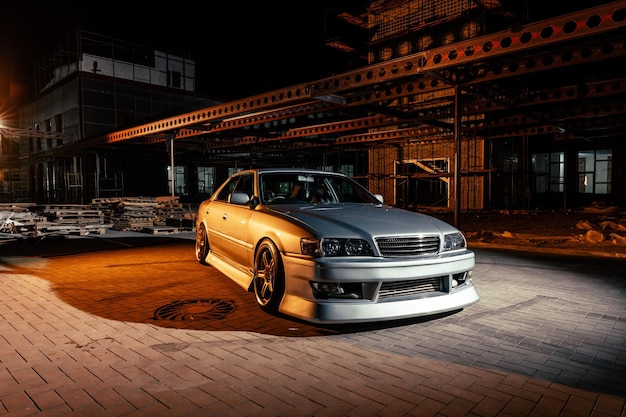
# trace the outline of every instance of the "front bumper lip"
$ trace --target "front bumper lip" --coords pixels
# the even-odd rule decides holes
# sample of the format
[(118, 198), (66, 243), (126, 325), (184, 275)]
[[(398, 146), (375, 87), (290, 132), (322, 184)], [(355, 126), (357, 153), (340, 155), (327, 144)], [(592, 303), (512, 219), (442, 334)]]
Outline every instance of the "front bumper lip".
[(449, 294), (423, 298), (399, 300), (394, 301), (374, 302), (367, 300), (349, 300), (345, 301), (341, 300), (331, 302), (318, 300), (314, 301), (286, 294), (280, 307), (281, 312), (297, 318), (316, 323), (348, 323), (385, 321), (428, 316), (446, 312), (451, 312), (462, 309), (479, 301), (480, 298), (473, 284)]

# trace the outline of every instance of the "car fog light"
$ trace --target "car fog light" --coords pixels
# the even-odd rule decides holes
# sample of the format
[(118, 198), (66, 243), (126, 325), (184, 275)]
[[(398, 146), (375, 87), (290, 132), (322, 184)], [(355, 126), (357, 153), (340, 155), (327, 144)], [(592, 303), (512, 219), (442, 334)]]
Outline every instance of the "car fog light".
[(468, 284), (472, 282), (470, 276), (471, 272), (462, 272), (464, 273), (453, 274), (451, 284), (452, 288), (458, 287), (460, 285)]
[(339, 283), (332, 283), (312, 282), (311, 284), (314, 290), (319, 293), (328, 296), (335, 296), (344, 294), (344, 290)]
[(317, 298), (322, 299), (334, 298), (351, 299), (362, 299), (362, 292), (360, 289), (360, 284), (350, 283), (318, 282), (310, 282), (313, 291), (313, 295)]

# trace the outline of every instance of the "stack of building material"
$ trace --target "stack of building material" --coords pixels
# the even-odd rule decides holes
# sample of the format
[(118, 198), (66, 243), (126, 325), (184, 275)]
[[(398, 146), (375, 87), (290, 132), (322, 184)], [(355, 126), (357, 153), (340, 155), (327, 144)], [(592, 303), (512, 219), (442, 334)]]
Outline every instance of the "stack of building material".
[(130, 231), (152, 233), (175, 233), (184, 229), (189, 230), (193, 228), (193, 212), (186, 210), (176, 197), (117, 197), (113, 198), (93, 200), (90, 205), (70, 204), (53, 204), (37, 205), (33, 203), (0, 203), (0, 234), (4, 237), (21, 237), (42, 236), (50, 234), (75, 234), (86, 235), (92, 233), (104, 234), (107, 228), (120, 231)]
[(92, 199), (91, 204), (91, 208), (100, 210), (103, 214), (105, 223), (109, 224), (113, 223), (113, 219), (116, 213), (118, 206), (123, 199), (123, 197), (110, 197), (108, 198), (96, 198)]
[(60, 225), (67, 224), (80, 226), (87, 225), (91, 225), (95, 224), (99, 225), (104, 223), (104, 215), (99, 209), (93, 209), (87, 205), (45, 205), (42, 212), (46, 217), (50, 221)]
[(187, 212), (176, 196), (165, 196), (163, 197), (125, 197), (118, 203), (115, 215), (112, 218), (114, 230), (137, 231), (155, 234), (160, 233), (176, 233), (183, 229), (192, 230), (192, 221), (188, 220), (192, 217), (192, 212)]
[(49, 204), (45, 205), (39, 205), (31, 208), (46, 218), (47, 222), (42, 222), (37, 224), (38, 231), (42, 234), (77, 234), (84, 235), (92, 233), (104, 234), (107, 227), (104, 220), (104, 215), (100, 210), (91, 208), (89, 205), (69, 204)]
[(91, 233), (104, 234), (107, 227), (104, 223), (104, 217), (99, 210), (94, 210), (85, 205), (36, 205), (32, 203), (8, 203), (0, 205), (0, 232), (3, 238), (37, 237), (54, 234), (76, 234), (85, 235)]
[(179, 202), (178, 197), (170, 196), (163, 197), (125, 197), (120, 199), (111, 218), (114, 230), (127, 231), (137, 231), (150, 233), (154, 234), (159, 233), (176, 233), (182, 228), (180, 225), (181, 221), (174, 222), (178, 224), (171, 224), (169, 219), (182, 219), (188, 216), (183, 207)]
[(155, 225), (177, 226), (184, 229), (183, 220), (189, 218), (190, 214), (179, 201), (178, 197), (157, 197), (157, 201), (161, 203), (157, 208), (155, 221)]
[(156, 214), (156, 210), (159, 203), (153, 197), (125, 197), (118, 202), (112, 218), (114, 230), (127, 231), (143, 231), (144, 228), (154, 226)]

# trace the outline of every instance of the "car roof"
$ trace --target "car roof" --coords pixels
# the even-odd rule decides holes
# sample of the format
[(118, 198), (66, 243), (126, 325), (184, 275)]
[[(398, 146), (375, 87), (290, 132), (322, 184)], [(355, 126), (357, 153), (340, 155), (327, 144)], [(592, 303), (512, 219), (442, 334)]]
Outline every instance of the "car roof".
[(286, 173), (290, 172), (299, 173), (322, 174), (333, 175), (343, 175), (343, 174), (336, 172), (317, 169), (303, 168), (288, 168), (281, 167), (277, 168), (262, 168), (248, 169), (240, 171), (236, 174), (247, 172), (256, 172), (260, 174), (271, 173)]

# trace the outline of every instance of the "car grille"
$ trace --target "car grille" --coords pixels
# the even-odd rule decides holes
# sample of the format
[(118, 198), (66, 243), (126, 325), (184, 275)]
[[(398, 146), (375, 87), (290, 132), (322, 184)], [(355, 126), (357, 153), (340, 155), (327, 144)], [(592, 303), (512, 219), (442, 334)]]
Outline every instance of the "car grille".
[(401, 257), (416, 256), (426, 254), (433, 254), (438, 253), (440, 241), (439, 236), (401, 236), (397, 237), (385, 237), (375, 239), (382, 256), (397, 257)]
[(387, 282), (383, 283), (379, 291), (378, 297), (381, 299), (429, 293), (441, 291), (442, 285), (442, 280), (448, 277), (433, 277), (431, 278), (405, 281)]

